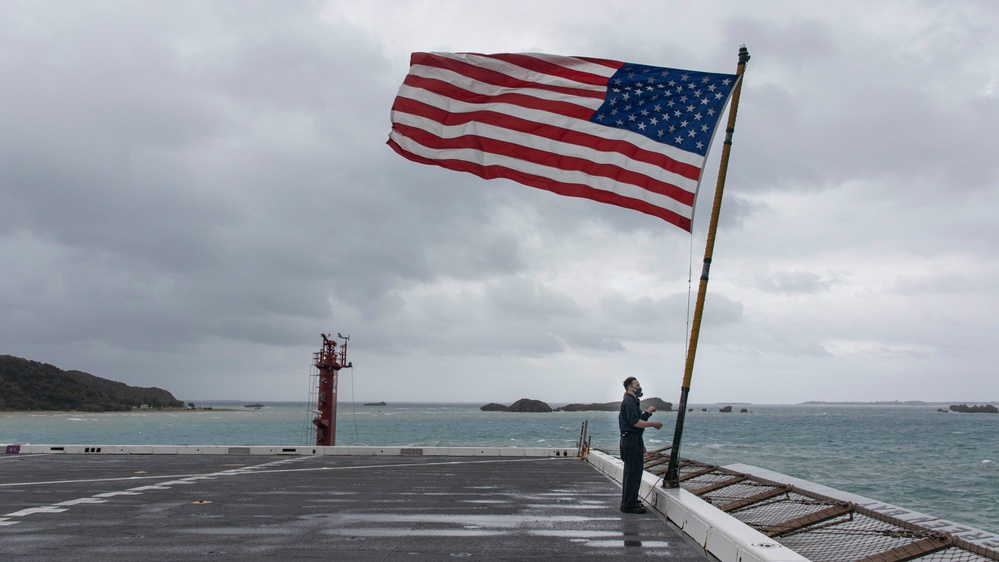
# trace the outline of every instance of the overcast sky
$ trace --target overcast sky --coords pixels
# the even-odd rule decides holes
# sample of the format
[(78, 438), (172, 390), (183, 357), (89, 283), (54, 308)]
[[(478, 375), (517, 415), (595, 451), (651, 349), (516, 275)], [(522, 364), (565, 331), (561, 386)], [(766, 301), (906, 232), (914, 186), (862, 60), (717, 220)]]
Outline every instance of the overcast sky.
[(639, 376), (648, 395), (679, 401), (688, 326), (721, 149), (718, 138), (707, 166), (691, 235), (659, 219), (624, 209), (406, 161), (387, 147), (390, 108), (413, 51), (533, 52), (597, 57), (659, 66), (735, 73), (740, 43), (752, 54), (745, 79), (690, 398), (691, 403), (914, 400), (999, 401), (999, 155), (999, 4), (991, 0), (954, 2), (678, 2), (632, 0), (615, 6), (595, 1), (71, 2), (6, 0), (0, 4), (0, 352), (137, 385), (163, 387), (182, 399), (306, 400), (311, 360), (325, 333), (349, 333), (352, 370), (341, 371), (341, 400), (511, 402), (524, 396), (554, 403), (618, 400), (624, 376)]

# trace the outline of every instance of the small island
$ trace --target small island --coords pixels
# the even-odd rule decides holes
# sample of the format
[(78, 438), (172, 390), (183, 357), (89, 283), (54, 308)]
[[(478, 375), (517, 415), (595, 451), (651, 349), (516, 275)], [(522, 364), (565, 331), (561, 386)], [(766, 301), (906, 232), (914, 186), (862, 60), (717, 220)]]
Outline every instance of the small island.
[[(621, 401), (602, 403), (578, 404), (569, 404), (554, 409), (548, 404), (543, 401), (523, 398), (508, 406), (497, 403), (490, 403), (480, 407), (480, 411), (521, 412), (559, 412), (564, 411), (568, 412), (587, 411), (617, 411), (620, 407)], [(640, 401), (643, 410), (653, 405), (658, 411), (672, 411), (672, 404), (656, 397)]]
[[(554, 411), (618, 411), (621, 404), (621, 400), (617, 400), (611, 402), (583, 404), (569, 404), (558, 408)], [(665, 401), (658, 397), (653, 397), (641, 400), (641, 409), (646, 409), (650, 406), (654, 406), (659, 411), (672, 411), (672, 403)]]
[(537, 400), (522, 398), (509, 406), (505, 406), (497, 403), (492, 403), (485, 405), (480, 408), (481, 411), (527, 412), (542, 413), (552, 412), (553, 410), (547, 403)]
[(966, 404), (962, 404), (958, 405), (949, 405), (949, 410), (960, 413), (999, 413), (999, 409), (995, 406), (990, 404), (969, 406)]
[(379, 402), (372, 402), (364, 403), (363, 406), (387, 406), (387, 403), (383, 401)]

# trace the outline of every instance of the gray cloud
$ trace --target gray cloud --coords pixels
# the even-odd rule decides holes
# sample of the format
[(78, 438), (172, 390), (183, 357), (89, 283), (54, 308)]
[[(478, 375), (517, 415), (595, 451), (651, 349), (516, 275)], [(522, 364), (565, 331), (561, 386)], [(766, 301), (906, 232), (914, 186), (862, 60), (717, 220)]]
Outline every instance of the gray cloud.
[(679, 15), (660, 3), (645, 1), (605, 19), (595, 3), (507, 3), (503, 7), (370, 2), (348, 3), (179, 3), (103, 4), (6, 2), (0, 8), (0, 72), (11, 78), (0, 91), (0, 351), (136, 384), (164, 386), (183, 398), (306, 399), (307, 366), (323, 332), (349, 332), (358, 376), (356, 399), (440, 400), (432, 382), (457, 384), (449, 400), (537, 399), (597, 401), (629, 371), (651, 386), (677, 387), (721, 147), (717, 140), (705, 173), (692, 237), (654, 218), (626, 210), (411, 163), (388, 149), (389, 110), (413, 50), (542, 51), (731, 72), (741, 41), (751, 49), (697, 359), (697, 400), (940, 399), (999, 396), (991, 371), (997, 359), (989, 334), (996, 314), (998, 172), (987, 135), (997, 123), (998, 9), (990, 2), (816, 5), (778, 2), (747, 8), (688, 7)]

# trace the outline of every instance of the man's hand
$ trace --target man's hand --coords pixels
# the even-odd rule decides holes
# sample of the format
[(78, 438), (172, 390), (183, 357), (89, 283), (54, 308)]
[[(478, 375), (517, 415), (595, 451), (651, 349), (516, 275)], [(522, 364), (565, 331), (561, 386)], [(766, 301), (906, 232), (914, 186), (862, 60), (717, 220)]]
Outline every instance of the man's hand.
[(658, 430), (662, 428), (663, 424), (660, 422), (651, 422), (653, 427)]
[(656, 411), (656, 407), (654, 406), (650, 406), (646, 411), (650, 414), (654, 413)]

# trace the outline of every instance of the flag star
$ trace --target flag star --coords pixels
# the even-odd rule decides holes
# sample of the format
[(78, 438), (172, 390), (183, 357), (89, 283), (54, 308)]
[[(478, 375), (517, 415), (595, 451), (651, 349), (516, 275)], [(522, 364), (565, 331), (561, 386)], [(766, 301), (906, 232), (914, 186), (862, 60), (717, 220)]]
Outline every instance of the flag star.
[(616, 124), (619, 126), (624, 126), (624, 122), (620, 119), (616, 121)]
[(680, 126), (682, 127), (686, 127), (689, 123), (688, 121), (684, 120), (685, 121), (681, 121)]
[(681, 80), (685, 82), (688, 80), (689, 76), (689, 74), (685, 74), (687, 73), (681, 75)]
[(658, 104), (654, 106), (653, 111), (657, 112), (661, 112), (661, 104)]
[(688, 105), (687, 108), (687, 112), (693, 112), (695, 108), (695, 106), (693, 105)]
[(695, 120), (700, 120), (702, 119), (702, 115), (699, 113), (695, 114), (693, 116)]
[(692, 129), (688, 131), (688, 136), (693, 138), (697, 134), (695, 130)]
[(715, 94), (715, 99), (721, 99), (723, 98), (723, 94), (719, 92)]
[(668, 100), (667, 104), (667, 108), (668, 107), (672, 108), (674, 105), (676, 103), (672, 100)]
[(708, 90), (713, 92), (714, 91), (717, 89), (716, 85), (712, 84), (708, 86)]
[(672, 133), (676, 131), (676, 127), (671, 125), (668, 130), (669, 130), (670, 133)]
[(706, 124), (701, 126), (701, 132), (707, 132), (709, 128)]
[(712, 108), (709, 108), (707, 112), (709, 116), (714, 116), (715, 112), (716, 111)]
[(664, 131), (660, 129), (657, 136), (661, 138), (664, 134)]
[(674, 116), (679, 117), (683, 116), (682, 115), (682, 113), (680, 110), (676, 110), (675, 112), (674, 110)]
[(681, 96), (680, 101), (682, 103), (686, 103), (687, 101), (687, 96), (685, 95), (683, 96)]
[(630, 94), (626, 92), (621, 96), (623, 100), (628, 100), (630, 96)]
[(617, 115), (618, 111), (616, 108), (613, 108), (610, 113), (612, 115)]
[(640, 130), (644, 130), (646, 128), (646, 124), (644, 123), (640, 123), (639, 122), (638, 127)]
[(680, 144), (683, 142), (683, 138), (679, 136), (678, 135), (675, 139), (676, 144)]
[(709, 98), (703, 98), (701, 101), (702, 105), (706, 105), (706, 104), (710, 103), (710, 102)]
[(632, 108), (633, 107), (629, 104), (625, 106), (623, 110), (626, 111), (626, 112), (631, 110)]
[(654, 126), (658, 124), (658, 120), (654, 117), (652, 117), (650, 121), (650, 124)]
[(710, 80), (710, 78), (708, 76), (704, 76), (702, 79), (702, 83), (703, 83), (707, 84)]
[(671, 88), (676, 86), (676, 82), (674, 80), (670, 80), (668, 83), (668, 84)]
[(631, 121), (635, 121), (637, 117), (633, 114), (632, 114), (628, 116), (628, 120)]
[(703, 143), (699, 142), (697, 142), (696, 145), (697, 150), (699, 150), (703, 149), (704, 146)]
[(723, 85), (727, 86), (731, 83), (731, 79), (729, 78), (727, 78), (722, 81)]
[(648, 116), (649, 114), (648, 110), (644, 109), (639, 113), (644, 116)]

